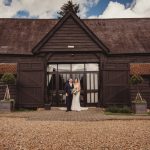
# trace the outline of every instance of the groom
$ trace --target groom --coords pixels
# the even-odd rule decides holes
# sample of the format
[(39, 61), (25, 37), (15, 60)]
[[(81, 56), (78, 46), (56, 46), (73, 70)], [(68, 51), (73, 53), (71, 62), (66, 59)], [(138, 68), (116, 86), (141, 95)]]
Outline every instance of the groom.
[(66, 83), (65, 86), (66, 98), (66, 102), (67, 108), (66, 112), (71, 111), (72, 100), (73, 96), (72, 91), (74, 87), (73, 85), (73, 81), (71, 77)]

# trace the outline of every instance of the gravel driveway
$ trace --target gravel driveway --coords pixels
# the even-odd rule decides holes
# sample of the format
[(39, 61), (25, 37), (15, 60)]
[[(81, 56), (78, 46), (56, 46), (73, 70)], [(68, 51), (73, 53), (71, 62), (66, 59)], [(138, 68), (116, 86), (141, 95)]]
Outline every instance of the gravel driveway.
[(150, 120), (113, 120), (91, 121), (61, 121), (41, 120), (31, 119), (27, 118), (27, 114), (32, 114), (32, 112), (22, 113), (17, 112), (18, 116), (16, 114), (6, 115), (0, 115), (0, 150), (150, 150)]

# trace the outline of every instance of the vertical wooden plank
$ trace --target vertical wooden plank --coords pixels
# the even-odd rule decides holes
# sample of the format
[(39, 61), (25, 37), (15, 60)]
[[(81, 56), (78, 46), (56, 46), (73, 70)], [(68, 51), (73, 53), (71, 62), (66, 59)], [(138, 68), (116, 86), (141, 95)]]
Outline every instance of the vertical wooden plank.
[(19, 77), (18, 82), (18, 105), (21, 107), (39, 107), (44, 105), (44, 90), (46, 82), (45, 81), (45, 70), (44, 63), (40, 62), (22, 62), (20, 63), (19, 64), (18, 73)]
[(129, 85), (128, 80), (129, 76), (129, 68), (127, 63), (114, 63), (108, 64), (110, 63), (106, 63), (104, 64), (103, 73), (103, 102), (104, 106), (111, 105), (128, 105), (130, 104), (129, 91)]

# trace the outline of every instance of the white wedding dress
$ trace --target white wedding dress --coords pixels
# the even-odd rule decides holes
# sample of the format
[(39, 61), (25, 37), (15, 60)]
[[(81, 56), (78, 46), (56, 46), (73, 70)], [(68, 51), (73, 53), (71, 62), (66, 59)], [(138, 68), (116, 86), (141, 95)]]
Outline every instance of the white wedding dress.
[(80, 84), (74, 84), (74, 88), (76, 88), (79, 92), (76, 93), (78, 94), (73, 94), (72, 104), (71, 109), (72, 110), (77, 111), (86, 110), (89, 108), (81, 107), (80, 104)]

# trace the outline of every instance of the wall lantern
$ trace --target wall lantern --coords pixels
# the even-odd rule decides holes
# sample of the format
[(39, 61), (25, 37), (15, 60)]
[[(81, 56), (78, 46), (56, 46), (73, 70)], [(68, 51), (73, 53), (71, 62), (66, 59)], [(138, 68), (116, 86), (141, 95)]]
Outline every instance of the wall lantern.
[(68, 48), (74, 48), (76, 46), (72, 45), (68, 45)]

